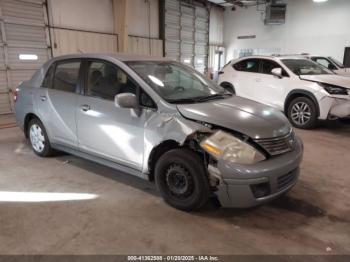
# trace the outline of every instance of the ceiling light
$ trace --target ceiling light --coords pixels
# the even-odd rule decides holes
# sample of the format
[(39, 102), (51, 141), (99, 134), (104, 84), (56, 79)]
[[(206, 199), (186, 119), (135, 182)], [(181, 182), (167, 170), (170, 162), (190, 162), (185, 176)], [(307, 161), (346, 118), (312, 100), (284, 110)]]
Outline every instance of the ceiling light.
[(19, 54), (19, 59), (22, 60), (38, 60), (38, 55), (34, 54)]
[(327, 0), (313, 0), (314, 2), (319, 3), (329, 1)]

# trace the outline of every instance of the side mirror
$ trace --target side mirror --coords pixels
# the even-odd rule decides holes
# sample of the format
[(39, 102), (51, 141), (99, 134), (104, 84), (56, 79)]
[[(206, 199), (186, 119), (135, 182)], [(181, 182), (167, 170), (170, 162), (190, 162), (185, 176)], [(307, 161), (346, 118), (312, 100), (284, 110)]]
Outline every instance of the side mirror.
[(282, 72), (282, 68), (275, 68), (271, 70), (272, 75), (277, 76), (275, 77), (282, 78), (283, 77)]
[(329, 70), (336, 70), (337, 68), (335, 65), (331, 64), (329, 64), (328, 67)]
[(116, 95), (114, 101), (116, 107), (125, 108), (132, 108), (134, 109), (138, 107), (138, 103), (136, 95), (131, 93), (122, 93)]

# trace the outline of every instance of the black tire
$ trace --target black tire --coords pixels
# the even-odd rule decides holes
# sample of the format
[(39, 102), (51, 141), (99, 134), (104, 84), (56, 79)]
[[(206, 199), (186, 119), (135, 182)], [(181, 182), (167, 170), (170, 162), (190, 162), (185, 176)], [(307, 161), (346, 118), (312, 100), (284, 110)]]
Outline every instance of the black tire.
[(210, 188), (207, 174), (203, 162), (200, 157), (190, 150), (186, 149), (174, 149), (167, 152), (160, 157), (156, 164), (155, 171), (155, 182), (165, 202), (171, 206), (184, 211), (191, 211), (200, 209), (208, 201), (210, 194)]
[[(49, 141), (46, 130), (44, 126), (40, 120), (36, 118), (34, 118), (29, 122), (28, 129), (28, 136), (33, 152), (37, 155), (41, 157), (48, 157), (53, 155), (55, 151), (52, 148)], [(40, 133), (44, 138), (43, 146), (42, 150), (38, 150), (33, 144), (30, 132), (31, 132), (31, 127), (35, 125), (39, 127), (40, 127)]]
[[(306, 97), (297, 97), (290, 102), (288, 106), (287, 116), (292, 125), (297, 128), (304, 129), (312, 129), (316, 127), (318, 120), (317, 111), (315, 103), (310, 99)], [(304, 105), (305, 110), (300, 110), (299, 112), (299, 116), (297, 111), (298, 105), (300, 109), (301, 108), (300, 104), (301, 105)], [(305, 122), (306, 117), (309, 118)]]

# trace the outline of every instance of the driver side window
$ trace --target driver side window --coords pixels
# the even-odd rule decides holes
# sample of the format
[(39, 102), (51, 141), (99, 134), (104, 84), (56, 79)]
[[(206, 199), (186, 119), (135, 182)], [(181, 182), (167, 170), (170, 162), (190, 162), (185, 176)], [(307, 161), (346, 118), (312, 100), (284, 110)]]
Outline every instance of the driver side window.
[(336, 68), (330, 61), (324, 58), (316, 58), (315, 60), (316, 62), (330, 70), (335, 70)]
[(116, 66), (110, 63), (102, 61), (93, 61), (89, 63), (87, 76), (86, 91), (86, 95), (100, 98), (110, 100), (114, 100), (115, 95), (122, 93), (130, 93), (137, 94), (137, 87), (127, 74), (122, 70)]

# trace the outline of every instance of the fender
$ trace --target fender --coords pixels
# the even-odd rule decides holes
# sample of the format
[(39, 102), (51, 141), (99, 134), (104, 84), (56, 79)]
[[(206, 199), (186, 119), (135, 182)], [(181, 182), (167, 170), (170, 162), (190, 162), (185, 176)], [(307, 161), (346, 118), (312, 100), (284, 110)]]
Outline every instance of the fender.
[(320, 115), (320, 110), (318, 101), (314, 94), (309, 91), (301, 89), (295, 89), (291, 91), (290, 91), (286, 97), (284, 105), (284, 112), (287, 113), (288, 108), (287, 108), (290, 101), (293, 97), (302, 96), (308, 97), (309, 98), (314, 102), (316, 106), (317, 116), (318, 118)]

